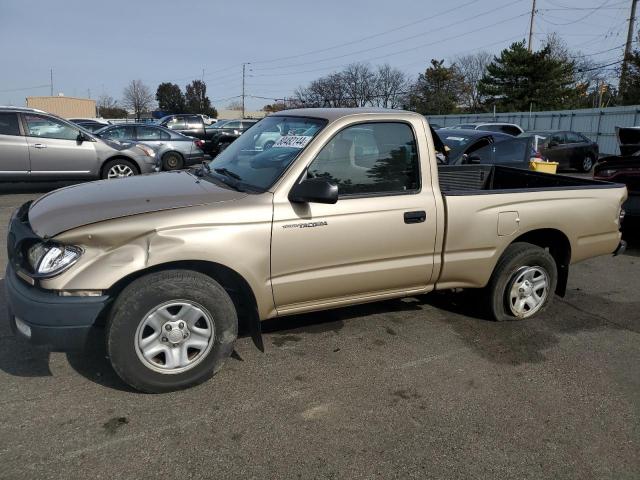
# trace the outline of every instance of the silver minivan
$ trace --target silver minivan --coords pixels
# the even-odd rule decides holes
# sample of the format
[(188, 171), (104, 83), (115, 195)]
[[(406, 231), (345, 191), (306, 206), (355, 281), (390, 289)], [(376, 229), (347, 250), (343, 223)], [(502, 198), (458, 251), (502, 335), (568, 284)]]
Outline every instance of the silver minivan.
[(156, 171), (156, 152), (152, 147), (132, 142), (117, 142), (101, 139), (86, 130), (63, 119), (39, 110), (16, 107), (0, 107), (0, 180), (40, 180), (111, 179)]

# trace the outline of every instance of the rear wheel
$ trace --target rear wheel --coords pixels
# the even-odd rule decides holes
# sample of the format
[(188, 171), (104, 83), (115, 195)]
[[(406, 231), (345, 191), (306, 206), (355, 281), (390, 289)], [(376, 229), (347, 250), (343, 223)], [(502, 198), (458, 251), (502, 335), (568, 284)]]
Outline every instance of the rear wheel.
[(101, 178), (106, 179), (111, 179), (122, 178), (136, 175), (139, 173), (137, 168), (133, 162), (123, 159), (114, 159), (109, 161), (102, 167)]
[(545, 249), (528, 243), (520, 242), (511, 245), (507, 248), (498, 262), (487, 287), (490, 313), (495, 320), (500, 321), (520, 320), (530, 318), (544, 311), (552, 301), (557, 282), (557, 268), (553, 258)]
[(183, 389), (205, 381), (218, 371), (232, 352), (237, 333), (237, 316), (233, 302), (222, 286), (206, 275), (186, 270), (175, 270), (149, 274), (134, 281), (121, 292), (113, 306), (107, 326), (107, 349), (113, 368), (126, 383), (143, 392), (157, 393)]
[(184, 165), (184, 162), (182, 156), (176, 152), (169, 152), (162, 156), (163, 169), (168, 171), (182, 169)]

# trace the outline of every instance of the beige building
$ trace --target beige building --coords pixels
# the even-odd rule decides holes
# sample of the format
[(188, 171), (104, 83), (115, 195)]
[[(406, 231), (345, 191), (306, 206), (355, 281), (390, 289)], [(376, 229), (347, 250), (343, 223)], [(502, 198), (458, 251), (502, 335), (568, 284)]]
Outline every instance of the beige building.
[(27, 107), (38, 109), (57, 115), (64, 118), (96, 118), (96, 101), (91, 99), (60, 96), (39, 96), (37, 97), (27, 97), (26, 100)]
[[(242, 110), (236, 110), (218, 109), (218, 118), (223, 119), (227, 119), (231, 120), (236, 119), (242, 119)], [(267, 112), (261, 111), (251, 111), (245, 110), (245, 118), (256, 119), (260, 119), (266, 116)]]

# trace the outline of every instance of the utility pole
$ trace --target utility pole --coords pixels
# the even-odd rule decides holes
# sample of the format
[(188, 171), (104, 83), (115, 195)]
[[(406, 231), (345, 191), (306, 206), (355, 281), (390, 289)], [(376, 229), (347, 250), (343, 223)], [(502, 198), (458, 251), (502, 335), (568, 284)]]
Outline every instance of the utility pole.
[(623, 60), (621, 71), (619, 87), (623, 85), (623, 81), (627, 74), (628, 70), (628, 62), (630, 58), (631, 54), (631, 50), (633, 38), (633, 33), (634, 29), (637, 0), (632, 0), (630, 15), (628, 25), (628, 31)]
[(51, 67), (50, 72), (50, 96), (53, 96), (53, 70)]
[(534, 27), (534, 18), (536, 11), (536, 0), (532, 0), (532, 6), (530, 20), (530, 24), (528, 42), (528, 51), (531, 52), (532, 50), (533, 31)]
[(244, 63), (242, 63), (242, 96), (241, 94), (242, 100), (242, 118), (246, 117), (245, 116), (245, 75), (246, 65), (251, 64), (248, 62)]

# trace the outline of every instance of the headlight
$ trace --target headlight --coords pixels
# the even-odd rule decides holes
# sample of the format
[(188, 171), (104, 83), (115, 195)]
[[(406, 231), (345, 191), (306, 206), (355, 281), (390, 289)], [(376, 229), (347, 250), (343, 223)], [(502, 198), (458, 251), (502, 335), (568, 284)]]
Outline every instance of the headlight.
[(80, 257), (83, 252), (81, 248), (74, 246), (63, 245), (49, 242), (50, 243), (39, 243), (29, 248), (27, 255), (33, 272), (38, 276), (49, 277), (56, 275), (63, 272), (75, 263)]
[(151, 157), (155, 157), (156, 153), (155, 150), (148, 146), (141, 144), (137, 144), (138, 148), (140, 148), (145, 154), (146, 155)]
[(600, 177), (610, 177), (617, 173), (617, 170), (611, 169), (604, 169), (595, 173), (595, 176)]

